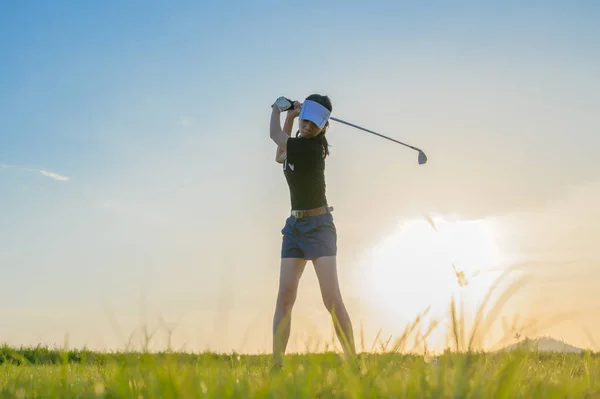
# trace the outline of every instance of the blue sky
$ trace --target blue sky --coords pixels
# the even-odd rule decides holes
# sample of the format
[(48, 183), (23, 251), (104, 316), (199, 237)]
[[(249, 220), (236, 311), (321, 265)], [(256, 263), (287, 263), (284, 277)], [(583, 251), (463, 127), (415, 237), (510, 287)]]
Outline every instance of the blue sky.
[[(529, 229), (517, 222), (571, 198), (573, 190), (591, 190), (587, 196), (594, 199), (600, 168), (597, 158), (600, 51), (600, 5), (596, 2), (489, 2), (416, 3), (400, 2), (240, 2), (227, 4), (214, 2), (109, 2), (95, 3), (6, 3), (0, 15), (0, 166), (0, 268), (8, 285), (0, 295), (4, 309), (13, 312), (15, 331), (34, 331), (24, 341), (61, 340), (61, 334), (82, 328), (81, 317), (95, 315), (98, 330), (110, 336), (105, 305), (119, 310), (124, 324), (138, 315), (140, 296), (157, 312), (176, 314), (201, 308), (213, 315), (243, 312), (269, 319), (276, 286), (280, 230), (288, 209), (288, 193), (267, 134), (270, 103), (280, 94), (299, 99), (315, 91), (331, 95), (336, 116), (425, 148), (431, 162), (425, 168), (416, 167), (416, 155), (384, 141), (345, 127), (334, 126), (331, 132), (332, 155), (328, 168), (328, 187), (342, 235), (340, 246), (349, 288), (356, 284), (352, 276), (361, 270), (361, 257), (402, 220), (432, 213), (459, 219), (518, 217), (508, 222), (523, 238), (507, 252), (526, 246)], [(198, 343), (228, 347), (240, 337), (229, 340), (204, 337)], [(51, 330), (42, 315), (56, 313), (56, 330)], [(363, 302), (359, 289), (348, 288), (349, 296)], [(93, 342), (84, 331), (76, 342)], [(355, 217), (353, 209), (372, 209)]]

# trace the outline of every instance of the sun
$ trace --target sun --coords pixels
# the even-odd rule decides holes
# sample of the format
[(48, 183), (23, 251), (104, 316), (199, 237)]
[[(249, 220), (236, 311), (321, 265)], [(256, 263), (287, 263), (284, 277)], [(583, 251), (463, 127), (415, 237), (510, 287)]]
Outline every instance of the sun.
[(398, 324), (410, 322), (420, 313), (430, 306), (430, 315), (434, 318), (447, 315), (452, 297), (460, 296), (461, 301), (471, 308), (476, 308), (486, 295), (498, 273), (491, 272), (501, 264), (501, 255), (495, 239), (494, 225), (484, 220), (462, 221), (453, 221), (440, 219), (412, 220), (400, 224), (394, 233), (390, 235), (369, 252), (363, 262), (361, 286), (380, 319)]

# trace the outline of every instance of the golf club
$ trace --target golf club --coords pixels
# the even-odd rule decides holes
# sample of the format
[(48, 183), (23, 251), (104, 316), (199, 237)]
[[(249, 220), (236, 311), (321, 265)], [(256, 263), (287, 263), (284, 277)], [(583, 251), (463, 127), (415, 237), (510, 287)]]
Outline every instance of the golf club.
[(335, 117), (330, 117), (331, 120), (359, 129), (378, 136), (389, 140), (407, 147), (419, 152), (418, 153), (418, 163), (421, 165), (427, 163), (427, 157), (425, 153), (420, 149), (386, 136), (368, 129), (359, 126), (340, 119)]
[[(420, 149), (373, 131), (359, 126), (340, 119), (335, 117), (330, 117), (331, 120), (353, 127), (358, 129), (378, 136), (384, 138), (412, 149), (418, 152), (418, 161), (419, 165), (424, 165), (427, 161), (427, 157), (425, 153)], [(283, 112), (293, 108), (293, 101), (287, 98), (282, 96), (277, 99), (275, 103), (279, 110)]]

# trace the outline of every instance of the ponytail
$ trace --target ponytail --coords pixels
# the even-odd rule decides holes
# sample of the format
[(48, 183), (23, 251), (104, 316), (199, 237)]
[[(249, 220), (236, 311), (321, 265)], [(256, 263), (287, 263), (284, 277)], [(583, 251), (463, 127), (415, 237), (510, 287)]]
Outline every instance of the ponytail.
[(320, 133), (320, 139), (323, 147), (324, 157), (325, 158), (330, 155), (329, 148), (330, 146), (326, 137), (325, 136), (325, 132), (321, 132), (323, 133)]

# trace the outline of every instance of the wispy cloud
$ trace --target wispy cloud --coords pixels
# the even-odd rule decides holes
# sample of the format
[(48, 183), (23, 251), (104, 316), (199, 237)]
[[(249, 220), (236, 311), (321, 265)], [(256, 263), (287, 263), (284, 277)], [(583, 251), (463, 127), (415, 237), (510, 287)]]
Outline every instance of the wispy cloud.
[(54, 172), (51, 172), (43, 170), (39, 170), (40, 173), (45, 176), (57, 181), (69, 181), (70, 179), (69, 177), (58, 174)]
[(30, 168), (11, 165), (0, 163), (0, 169), (6, 169), (10, 168), (30, 172), (34, 172), (42, 174), (44, 176), (56, 181), (68, 181), (71, 179), (67, 176), (63, 175), (53, 172), (42, 169), (34, 168)]

